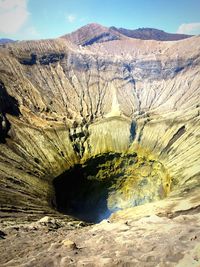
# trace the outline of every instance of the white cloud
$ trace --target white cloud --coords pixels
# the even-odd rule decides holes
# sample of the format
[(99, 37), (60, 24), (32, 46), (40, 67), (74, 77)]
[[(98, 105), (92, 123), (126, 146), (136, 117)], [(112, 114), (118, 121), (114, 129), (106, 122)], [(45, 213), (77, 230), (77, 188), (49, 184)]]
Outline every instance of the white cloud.
[(180, 25), (177, 31), (177, 33), (186, 34), (191, 34), (195, 35), (200, 34), (200, 22), (195, 22), (197, 23), (185, 23)]
[(68, 16), (66, 17), (68, 22), (71, 23), (75, 22), (77, 18), (76, 15), (72, 14), (68, 14), (70, 15), (66, 15)]
[(26, 27), (22, 33), (23, 34), (23, 38), (28, 39), (37, 39), (41, 37), (40, 34), (34, 26), (29, 26), (31, 27)]
[(38, 36), (39, 33), (37, 31), (35, 27), (32, 26), (27, 29), (27, 30), (30, 35), (34, 36)]
[(18, 32), (20, 30), (27, 20), (30, 14), (28, 11), (27, 6), (27, 1), (29, 0), (0, 0), (0, 33), (7, 34), (14, 34)]

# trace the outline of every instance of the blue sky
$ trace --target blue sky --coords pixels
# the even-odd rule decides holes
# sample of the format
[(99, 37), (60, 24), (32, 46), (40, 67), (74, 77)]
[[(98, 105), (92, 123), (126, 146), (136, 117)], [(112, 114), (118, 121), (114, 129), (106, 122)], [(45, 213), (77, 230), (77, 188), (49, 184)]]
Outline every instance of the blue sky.
[(73, 31), (82, 26), (92, 22), (96, 22), (105, 26), (113, 26), (133, 29), (141, 27), (151, 27), (161, 29), (170, 32), (176, 32), (192, 34), (200, 34), (200, 0), (124, 0), (0, 0), (0, 38), (27, 39), (54, 38)]

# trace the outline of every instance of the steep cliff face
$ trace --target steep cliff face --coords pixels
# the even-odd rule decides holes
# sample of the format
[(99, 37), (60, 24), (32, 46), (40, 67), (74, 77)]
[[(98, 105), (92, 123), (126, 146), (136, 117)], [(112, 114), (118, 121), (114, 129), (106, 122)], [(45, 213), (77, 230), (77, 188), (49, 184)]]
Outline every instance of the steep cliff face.
[[(117, 172), (116, 161), (107, 165), (106, 160), (99, 165), (90, 165), (97, 168), (96, 175), (103, 179), (105, 169), (116, 183), (108, 185), (117, 190), (109, 190), (107, 207), (113, 210), (129, 207), (165, 197), (172, 198), (179, 196), (180, 198), (192, 197), (189, 202), (195, 206), (199, 206), (200, 144), (199, 132), (200, 100), (200, 38), (196, 37), (174, 42), (145, 41), (128, 38), (103, 38), (100, 43), (95, 41), (82, 47), (76, 40), (89, 41), (84, 31), (70, 39), (60, 38), (53, 40), (20, 42), (6, 45), (0, 49), (0, 162), (1, 190), (0, 199), (2, 216), (11, 211), (26, 213), (39, 214), (43, 212), (54, 213), (57, 204), (54, 179), (74, 166), (88, 164), (88, 160), (94, 161), (102, 154), (118, 153), (116, 157), (125, 158), (134, 153), (132, 163), (122, 160), (122, 169), (126, 166), (126, 172)], [(122, 178), (125, 173), (126, 181), (117, 179), (117, 174)], [(91, 173), (87, 172), (85, 176), (91, 178)], [(100, 33), (105, 32), (102, 26)]]

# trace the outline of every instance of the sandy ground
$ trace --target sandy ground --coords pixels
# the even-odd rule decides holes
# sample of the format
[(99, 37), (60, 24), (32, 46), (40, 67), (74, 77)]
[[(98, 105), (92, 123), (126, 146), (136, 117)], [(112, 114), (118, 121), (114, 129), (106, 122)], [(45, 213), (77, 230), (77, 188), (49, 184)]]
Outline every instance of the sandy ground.
[(0, 267), (20, 266), (27, 267), (44, 267), (59, 266), (63, 267), (68, 266), (105, 266), (109, 267), (116, 266), (144, 266), (175, 267), (173, 266), (183, 267), (200, 266), (200, 213), (189, 215), (180, 215), (174, 218), (160, 217), (155, 215), (144, 217), (138, 220), (131, 220), (115, 222), (105, 220), (98, 224), (94, 225), (85, 225), (79, 222), (64, 222), (58, 219), (45, 217), (36, 222), (17, 225), (4, 226), (0, 235)]

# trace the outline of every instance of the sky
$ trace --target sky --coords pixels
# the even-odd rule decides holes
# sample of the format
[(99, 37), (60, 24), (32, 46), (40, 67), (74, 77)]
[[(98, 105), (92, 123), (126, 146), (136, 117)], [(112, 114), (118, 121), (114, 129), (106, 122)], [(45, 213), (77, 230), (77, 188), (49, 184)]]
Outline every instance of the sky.
[(175, 33), (200, 34), (200, 0), (0, 0), (0, 38), (8, 38), (18, 40), (36, 39), (55, 38), (71, 32), (89, 23), (98, 23), (105, 26), (113, 26), (131, 29), (146, 27), (161, 29), (165, 31)]

